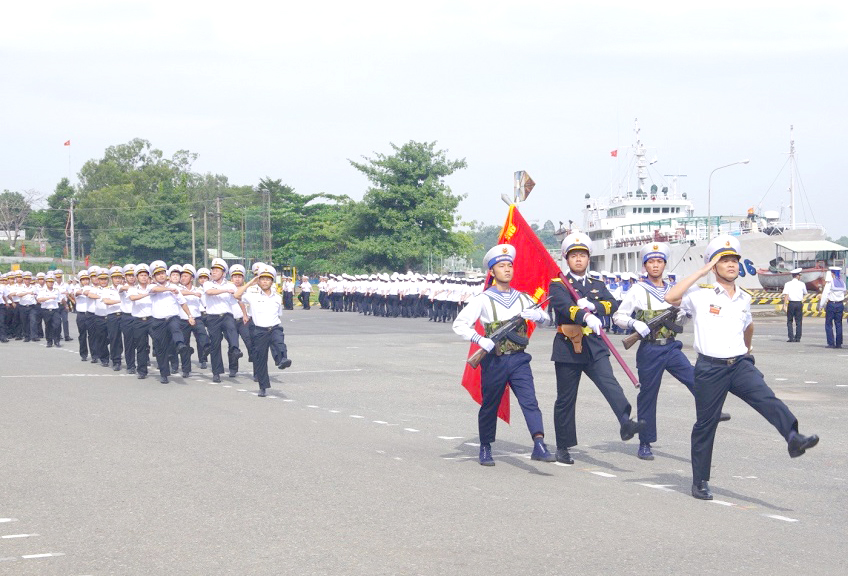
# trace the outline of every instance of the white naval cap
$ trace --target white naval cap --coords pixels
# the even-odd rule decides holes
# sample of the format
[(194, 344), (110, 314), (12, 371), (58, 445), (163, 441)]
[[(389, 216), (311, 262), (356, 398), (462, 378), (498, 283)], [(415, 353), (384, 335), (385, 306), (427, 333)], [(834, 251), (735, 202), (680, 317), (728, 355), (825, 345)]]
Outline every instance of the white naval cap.
[(640, 252), (641, 259), (643, 266), (650, 258), (660, 258), (667, 262), (668, 260), (670, 249), (667, 243), (661, 242), (652, 242), (643, 246)]
[(36, 275), (36, 279), (41, 279), (46, 277), (46, 274), (43, 272), (38, 272)]
[(63, 275), (64, 274), (62, 269), (58, 269), (57, 267), (57, 269), (53, 271), (54, 277), (57, 276)]
[(790, 274), (794, 275), (798, 275), (801, 274), (802, 270), (802, 268), (796, 268), (792, 270), (791, 269)]
[(134, 275), (135, 273), (135, 265), (131, 263), (125, 265), (122, 269), (124, 275)]
[(156, 260), (150, 264), (150, 274), (155, 275), (159, 272), (167, 272), (167, 267), (164, 261)]
[(239, 264), (234, 264), (230, 269), (230, 277), (237, 274), (243, 276), (244, 278), (245, 274), (245, 267)]
[(575, 250), (584, 250), (590, 254), (592, 253), (589, 244), (589, 239), (588, 235), (581, 232), (575, 232), (565, 237), (562, 242), (562, 252), (563, 256), (567, 256), (570, 251)]
[(123, 277), (124, 274), (122, 268), (119, 266), (114, 266), (110, 268), (109, 272), (111, 277), (113, 277), (118, 276)]
[(169, 267), (167, 271), (169, 275), (173, 273), (173, 272), (182, 273), (182, 268), (179, 264), (174, 264)]
[(226, 262), (226, 261), (221, 258), (214, 258), (211, 264), (211, 269), (219, 268), (223, 271), (225, 275), (228, 271), (229, 267)]
[(486, 269), (490, 269), (499, 262), (506, 261), (513, 263), (516, 256), (516, 251), (515, 247), (509, 244), (499, 244), (490, 249), (485, 255), (483, 259), (483, 264)]
[(197, 277), (197, 272), (193, 265), (189, 264), (185, 264), (182, 268), (182, 273), (188, 273), (192, 275), (192, 279)]
[(734, 255), (741, 259), (739, 240), (736, 237), (724, 234), (726, 235), (720, 235), (710, 241), (705, 250), (704, 257), (704, 262), (708, 263), (717, 256)]
[(264, 277), (268, 277), (275, 281), (276, 277), (276, 270), (271, 266), (264, 264), (258, 269), (258, 277), (260, 278)]
[(593, 271), (591, 271), (588, 273), (589, 277), (599, 279), (601, 278), (601, 274), (599, 272)]
[(86, 270), (82, 270), (77, 273), (77, 275), (78, 279), (89, 278), (89, 272)]
[(53, 272), (48, 272), (45, 276), (45, 281), (55, 281), (55, 276)]
[(145, 273), (150, 274), (150, 267), (145, 263), (139, 263), (139, 264), (135, 266), (135, 272), (136, 274)]
[(830, 266), (829, 269), (830, 271), (835, 272), (841, 272), (841, 267), (837, 266)]
[(208, 268), (202, 267), (197, 270), (197, 274), (196, 276), (197, 278), (204, 277), (204, 276), (208, 278), (211, 277), (211, 272)]

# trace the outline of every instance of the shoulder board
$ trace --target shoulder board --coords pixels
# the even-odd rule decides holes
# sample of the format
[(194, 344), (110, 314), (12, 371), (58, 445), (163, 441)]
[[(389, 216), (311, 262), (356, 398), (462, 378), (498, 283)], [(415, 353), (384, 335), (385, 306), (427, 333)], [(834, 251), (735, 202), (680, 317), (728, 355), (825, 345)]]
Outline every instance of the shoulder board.
[(551, 282), (557, 282), (562, 283), (562, 281), (560, 277), (556, 277), (551, 280)]

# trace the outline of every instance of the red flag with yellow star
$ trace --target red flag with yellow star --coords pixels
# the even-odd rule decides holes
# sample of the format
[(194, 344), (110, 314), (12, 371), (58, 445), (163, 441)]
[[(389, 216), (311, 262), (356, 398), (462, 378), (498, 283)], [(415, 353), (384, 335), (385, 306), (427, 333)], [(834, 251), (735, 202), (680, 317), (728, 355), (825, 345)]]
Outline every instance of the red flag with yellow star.
[[(527, 293), (537, 302), (545, 299), (551, 279), (557, 277), (561, 269), (541, 242), (514, 204), (509, 207), (508, 214), (498, 240), (498, 244), (512, 244), (516, 249), (516, 256), (513, 267), (513, 277), (510, 286), (515, 289)], [(462, 384), (477, 403), (482, 404), (481, 379), (481, 367), (473, 368), (466, 363), (462, 379)], [(509, 386), (506, 387), (498, 411), (498, 417), (509, 423), (510, 413)], [(474, 354), (480, 347), (472, 341), (468, 356)], [(475, 327), (479, 334), (485, 334), (479, 320)], [(528, 337), (532, 334), (534, 326), (533, 322), (528, 322)], [(490, 285), (488, 276), (485, 285)]]

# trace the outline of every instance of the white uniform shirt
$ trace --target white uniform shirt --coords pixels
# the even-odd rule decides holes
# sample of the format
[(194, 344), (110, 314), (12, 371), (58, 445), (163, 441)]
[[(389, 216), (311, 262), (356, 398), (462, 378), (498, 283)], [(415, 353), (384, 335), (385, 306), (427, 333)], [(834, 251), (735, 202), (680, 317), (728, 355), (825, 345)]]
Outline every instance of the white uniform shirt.
[[(101, 298), (91, 300), (90, 311), (98, 316), (105, 317), (107, 314), (107, 307)], [(87, 293), (96, 296), (101, 296), (104, 289), (98, 286), (96, 287), (89, 286)]]
[[(150, 293), (150, 297), (152, 305), (152, 316), (157, 319), (165, 319), (174, 316), (178, 316), (181, 305), (186, 303), (186, 299), (180, 294), (176, 294), (169, 292), (164, 292)], [(164, 284), (169, 287), (174, 287), (169, 283)], [(150, 285), (155, 287), (157, 285)]]
[(56, 287), (56, 286), (51, 290), (44, 286), (39, 291), (38, 298), (48, 297), (52, 299), (41, 302), (41, 307), (48, 310), (53, 309), (58, 309), (60, 300), (62, 295), (61, 290)]
[(235, 291), (235, 287), (231, 282), (225, 281), (221, 283), (217, 283), (211, 280), (207, 280), (203, 285), (203, 289), (206, 297), (206, 308), (208, 314), (217, 315), (228, 313), (232, 313), (232, 304), (233, 298), (232, 293), (218, 294), (216, 295), (208, 294), (208, 290), (230, 290)]
[[(148, 297), (132, 301), (132, 315), (139, 318), (152, 316), (152, 302), (149, 296)], [(145, 294), (149, 294), (150, 285), (148, 284), (147, 288), (143, 288), (138, 284), (128, 289), (128, 296), (132, 296)]]
[(264, 328), (276, 326), (280, 324), (280, 317), (282, 310), (282, 297), (272, 287), (270, 297), (261, 291), (254, 291), (248, 290), (243, 293), (241, 297), (245, 304), (249, 305), (254, 323), (257, 327)]
[(650, 300), (650, 310), (664, 310), (672, 306), (663, 299), (670, 286), (666, 284), (661, 288), (648, 283), (640, 282), (625, 294), (622, 302), (613, 317), (613, 321), (618, 326), (625, 329), (630, 328), (634, 320), (631, 316), (632, 313), (639, 310), (649, 310), (648, 304)]
[(89, 287), (80, 285), (74, 292), (76, 304), (77, 313), (86, 313), (93, 310), (91, 305), (91, 301), (88, 297), (83, 294), (83, 290), (85, 290)]
[(129, 295), (128, 290), (130, 289), (130, 285), (125, 284), (120, 287), (124, 289), (118, 292), (121, 301), (120, 308), (121, 312), (125, 314), (131, 314), (133, 307), (133, 302), (129, 299)]
[[(202, 305), (201, 301), (201, 297), (204, 293), (200, 287), (179, 285), (179, 289), (182, 291), (191, 291), (190, 295), (183, 294), (186, 301), (186, 304), (193, 318), (197, 318), (201, 316)], [(180, 306), (179, 317), (184, 320), (187, 320), (187, 316)]]
[(790, 301), (794, 301), (799, 302), (803, 300), (803, 296), (808, 293), (805, 283), (797, 279), (794, 278), (785, 284), (782, 293), (788, 295)]
[(845, 279), (841, 277), (837, 280), (833, 277), (832, 273), (828, 272), (827, 280), (821, 294), (820, 306), (824, 307), (827, 302), (841, 302), (845, 299), (846, 289)]
[[(101, 289), (101, 298), (105, 298), (111, 300), (120, 300), (120, 296), (116, 288), (112, 286), (110, 286)], [(106, 305), (106, 311), (107, 315), (114, 313), (121, 312), (121, 303), (115, 304)]]
[[(458, 315), (452, 326), (455, 333), (467, 340), (478, 342), (481, 337), (475, 330), (474, 325), (478, 319), (484, 324), (488, 324), (494, 321), (493, 306), (499, 323), (507, 320), (519, 314), (522, 310), (530, 307), (535, 304), (529, 295), (513, 289), (505, 293), (499, 292), (495, 287), (469, 300), (467, 305)], [(547, 323), (551, 320), (545, 311), (541, 310), (546, 315), (543, 323)]]
[(303, 281), (300, 286), (301, 293), (302, 292), (304, 292), (311, 293), (312, 289), (311, 287), (311, 283), (308, 281)]
[(28, 287), (22, 284), (17, 290), (17, 293), (20, 300), (20, 305), (26, 306), (36, 305), (36, 300), (37, 284), (30, 284)]
[(725, 289), (720, 286), (713, 288), (701, 288), (694, 286), (684, 294), (680, 308), (694, 319), (694, 348), (698, 353), (717, 358), (730, 358), (746, 354), (748, 350), (744, 342), (744, 331), (752, 322), (750, 308), (751, 298), (748, 293), (737, 287), (734, 296), (730, 297)]

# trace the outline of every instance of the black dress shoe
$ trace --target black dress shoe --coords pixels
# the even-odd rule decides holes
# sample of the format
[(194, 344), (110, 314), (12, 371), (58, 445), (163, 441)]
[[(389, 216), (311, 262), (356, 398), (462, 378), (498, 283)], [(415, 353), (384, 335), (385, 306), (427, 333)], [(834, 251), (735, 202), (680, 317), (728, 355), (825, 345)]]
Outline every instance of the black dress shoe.
[(113, 371), (120, 371), (121, 369), (121, 364), (115, 364), (113, 367)]
[(75, 339), (71, 337), (67, 337), (63, 339), (67, 342), (70, 341), (72, 341)]
[(796, 342), (800, 342), (801, 340), (800, 338), (796, 338), (795, 341)]
[(201, 369), (206, 369), (207, 367), (207, 362), (203, 361), (201, 361), (199, 366), (200, 366)]
[(62, 346), (59, 340), (56, 340), (54, 344), (56, 348), (61, 348)]
[(796, 340), (792, 338), (790, 338), (786, 341), (789, 342), (795, 342)]
[(703, 480), (693, 485), (691, 490), (692, 496), (698, 499), (705, 500), (713, 500), (713, 495), (709, 488), (708, 482)]
[(168, 384), (169, 382), (169, 381), (168, 377), (165, 376), (161, 376), (160, 379), (160, 383), (164, 384)]
[(128, 368), (128, 374), (136, 374), (136, 368)]
[(214, 374), (213, 377), (212, 381), (215, 383), (219, 383), (221, 382), (221, 378), (219, 374)]
[(230, 354), (232, 357), (237, 359), (242, 357), (243, 355), (242, 351), (238, 348), (233, 347), (230, 351)]
[(88, 361), (88, 357), (86, 356), (81, 356), (81, 361), (84, 362)]
[(53, 343), (52, 342), (48, 342), (46, 345), (47, 348), (51, 348), (53, 347)]
[(644, 421), (638, 421), (631, 419), (622, 421), (620, 431), (620, 436), (623, 441), (626, 441), (632, 438), (640, 431)]
[(815, 446), (816, 446), (819, 441), (819, 437), (816, 435), (805, 436), (799, 433), (794, 433), (790, 438), (788, 442), (788, 450), (790, 457), (795, 458), (804, 454), (806, 450)]
[(147, 378), (147, 374), (145, 373), (138, 373), (137, 378), (138, 379), (145, 379)]
[(719, 421), (722, 422), (729, 421), (731, 418), (730, 414), (725, 412), (721, 412), (720, 415)]
[(556, 454), (556, 461), (565, 464), (569, 465), (573, 465), (574, 461), (569, 452), (567, 448), (557, 449)]
[(33, 342), (38, 342), (42, 339), (40, 338), (34, 338), (30, 340)]
[(189, 346), (190, 345), (183, 344), (182, 346), (177, 349), (177, 354), (181, 354), (185, 353), (190, 355), (194, 353), (194, 349)]
[(109, 363), (108, 361), (106, 362), (100, 362), (100, 365), (103, 367), (109, 367)]
[(258, 394), (259, 397), (266, 397), (267, 395), (265, 389), (260, 389), (260, 391)]
[(99, 362), (98, 358), (92, 357), (91, 362), (93, 364), (98, 364)]
[(172, 364), (170, 367), (170, 371), (171, 373), (175, 373), (179, 372), (179, 365), (177, 364)]
[(236, 378), (237, 376), (237, 372), (235, 371), (230, 371), (228, 375), (229, 375), (230, 378)]
[(285, 358), (276, 366), (280, 369), (284, 369), (289, 367), (293, 364), (292, 363), (291, 359)]
[(185, 378), (189, 378), (190, 373), (186, 371), (182, 371), (184, 372), (181, 372), (181, 377), (185, 379)]

